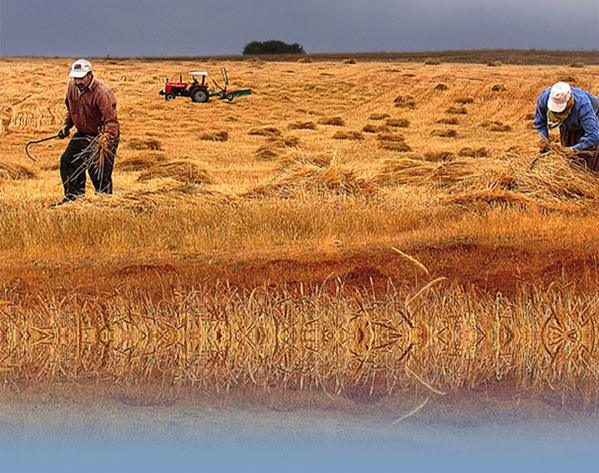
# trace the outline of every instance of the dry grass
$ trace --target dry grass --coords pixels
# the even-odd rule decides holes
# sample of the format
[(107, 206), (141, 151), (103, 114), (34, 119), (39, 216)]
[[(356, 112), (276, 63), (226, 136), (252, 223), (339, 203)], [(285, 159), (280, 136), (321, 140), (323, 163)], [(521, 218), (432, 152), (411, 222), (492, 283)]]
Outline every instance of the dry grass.
[(405, 119), (389, 119), (385, 122), (388, 127), (403, 128), (407, 128), (411, 125), (410, 124), (409, 120)]
[(118, 165), (120, 170), (125, 171), (141, 171), (161, 163), (167, 162), (167, 157), (163, 152), (155, 151), (139, 151), (128, 153), (125, 158), (119, 161)]
[(455, 117), (444, 117), (437, 120), (436, 119), (436, 123), (440, 124), (453, 125), (459, 125), (460, 123), (459, 119)]
[[(428, 153), (422, 160), (412, 158), (386, 161), (381, 171), (373, 180), (381, 185), (431, 185), (446, 189), (445, 203), (455, 203), (520, 204), (534, 204), (540, 208), (568, 212), (580, 210), (599, 197), (599, 178), (585, 170), (568, 163), (559, 155), (548, 155), (543, 157), (544, 163), (538, 167), (527, 160), (514, 156), (501, 160), (476, 158), (458, 159), (452, 154), (446, 152), (437, 154)], [(481, 149), (467, 154), (482, 155), (485, 150)]]
[(361, 129), (365, 133), (370, 133), (374, 134), (387, 132), (391, 129), (386, 125), (382, 125), (367, 124)]
[(268, 144), (260, 147), (256, 150), (255, 157), (260, 160), (270, 161), (274, 160), (283, 154), (283, 151), (281, 147), (272, 144)]
[(310, 121), (300, 121), (292, 123), (287, 127), (291, 130), (316, 130), (317, 126), (314, 122)]
[(36, 178), (36, 174), (35, 170), (28, 166), (22, 164), (16, 163), (12, 163), (0, 162), (0, 181), (5, 180), (24, 180)]
[[(228, 67), (238, 87), (251, 87), (256, 94), (230, 103), (217, 101), (202, 105), (179, 100), (167, 103), (156, 96), (158, 75), (172, 75), (172, 61), (97, 60), (98, 75), (114, 88), (124, 135), (116, 160), (114, 197), (91, 196), (84, 201), (53, 210), (45, 207), (63, 196), (56, 167), (66, 142), (57, 140), (35, 148), (38, 163), (29, 164), (21, 153), (24, 142), (51, 134), (60, 126), (64, 104), (64, 59), (38, 59), (0, 60), (0, 74), (13, 84), (29, 69), (43, 70), (44, 90), (32, 89), (26, 98), (19, 87), (5, 87), (0, 111), (2, 163), (9, 163), (11, 176), (0, 181), (0, 249), (4, 279), (24, 264), (26, 275), (69, 264), (75, 268), (135, 260), (139, 262), (221, 258), (232, 262), (249, 257), (298, 259), (315, 254), (342, 256), (400, 242), (421, 248), (486, 243), (492, 248), (514, 247), (524, 250), (541, 246), (549, 253), (560, 250), (577, 254), (597, 248), (597, 177), (568, 163), (562, 156), (553, 154), (537, 159), (537, 135), (529, 122), (537, 94), (557, 80), (571, 76), (568, 59), (565, 67), (512, 66), (513, 61), (495, 51), (478, 65), (450, 64), (448, 59), (436, 67), (422, 67), (422, 54), (414, 63), (395, 64), (362, 60), (348, 68), (341, 59), (299, 66), (295, 57), (286, 62), (231, 61)], [(576, 70), (576, 84), (593, 91), (599, 87), (599, 75), (590, 58), (584, 57), (587, 67)], [(456, 131), (453, 138), (431, 137), (433, 129)], [(123, 69), (139, 80), (135, 92), (123, 77)], [(408, 121), (410, 127), (391, 132), (399, 119)], [(500, 70), (487, 67), (489, 60), (505, 61)], [(499, 82), (509, 87), (509, 93), (491, 90)], [(506, 278), (514, 277), (511, 264), (506, 260)], [(179, 67), (192, 69), (193, 62), (182, 60)], [(302, 124), (295, 133), (287, 132), (289, 125)], [(225, 129), (229, 139), (213, 141)], [(307, 267), (302, 277), (309, 281), (312, 269)], [(16, 162), (28, 170), (15, 172)], [(355, 84), (363, 85), (356, 95)], [(537, 261), (537, 266), (554, 263)]]
[(466, 187), (475, 190), (481, 187), (485, 188), (497, 186), (502, 186), (511, 182), (509, 171), (509, 163), (489, 162), (480, 164), (473, 160), (455, 160), (435, 162), (435, 160), (402, 159), (386, 161), (379, 175), (375, 177), (375, 181), (381, 184), (392, 185), (400, 185), (449, 186), (457, 190)]
[(387, 142), (404, 142), (405, 140), (405, 136), (401, 134), (397, 133), (383, 133), (385, 134), (381, 134), (376, 138), (380, 141)]
[(464, 107), (460, 107), (452, 106), (453, 107), (449, 107), (446, 111), (446, 113), (450, 114), (459, 115), (464, 115), (468, 114), (468, 110)]
[(355, 140), (360, 141), (364, 139), (364, 137), (362, 133), (358, 131), (353, 131), (349, 130), (351, 131), (340, 131), (336, 132), (333, 136), (333, 139), (338, 140)]
[(483, 147), (479, 148), (474, 148), (466, 147), (459, 150), (458, 155), (464, 157), (478, 157), (483, 158), (489, 156), (489, 153), (487, 149)]
[(287, 136), (283, 137), (273, 137), (269, 138), (270, 143), (271, 143), (275, 146), (279, 147), (294, 148), (298, 147), (300, 144), (300, 138), (296, 136)]
[(191, 184), (209, 184), (213, 181), (207, 170), (201, 168), (196, 164), (189, 161), (180, 160), (170, 162), (160, 163), (152, 166), (143, 171), (138, 177), (139, 181), (146, 181), (154, 179), (159, 179), (170, 178), (182, 183)]
[(390, 117), (391, 116), (387, 113), (374, 113), (369, 115), (369, 120), (377, 121), (380, 120), (384, 120)]
[(456, 138), (458, 135), (457, 131), (453, 129), (435, 129), (431, 131), (431, 136), (446, 137), (452, 138)]
[(226, 131), (217, 131), (215, 132), (207, 132), (200, 134), (199, 139), (202, 140), (207, 141), (224, 142), (228, 141), (229, 137), (229, 133)]
[(390, 151), (404, 153), (411, 152), (412, 148), (406, 143), (402, 141), (398, 142), (390, 141), (383, 141), (379, 143), (379, 148)]
[(376, 182), (382, 185), (398, 185), (421, 182), (431, 174), (433, 167), (424, 161), (415, 159), (407, 158), (409, 159), (391, 160), (385, 161), (381, 171), (376, 178)]
[(270, 197), (287, 198), (311, 192), (319, 194), (327, 194), (360, 197), (372, 197), (378, 193), (378, 186), (370, 180), (359, 176), (354, 169), (339, 166), (334, 159), (325, 168), (314, 164), (303, 162), (298, 162), (294, 165), (287, 168), (283, 174), (274, 177), (271, 181), (252, 190), (241, 196), (249, 198), (259, 198)]
[(454, 160), (456, 156), (455, 153), (448, 151), (436, 151), (434, 152), (425, 152), (423, 156), (424, 160), (433, 162), (446, 161), (450, 161)]
[(279, 137), (282, 133), (277, 127), (271, 126), (268, 127), (258, 128), (251, 129), (248, 133), (249, 135), (256, 136)]
[(300, 140), (296, 137), (276, 137), (270, 139), (268, 143), (258, 148), (255, 153), (255, 157), (259, 159), (268, 161), (283, 156), (291, 149), (296, 149), (299, 145)]
[(148, 150), (156, 150), (158, 151), (163, 149), (162, 144), (159, 140), (155, 139), (145, 139), (133, 138), (128, 140), (126, 144), (127, 148), (133, 150), (139, 151)]
[(340, 117), (328, 117), (330, 118), (325, 118), (319, 121), (319, 123), (323, 125), (336, 126), (342, 127), (346, 125), (346, 123), (344, 119)]
[(559, 154), (550, 154), (540, 158), (539, 162), (535, 163), (519, 175), (515, 186), (517, 190), (548, 201), (561, 200), (589, 200), (593, 201), (599, 197), (599, 176), (595, 173), (590, 172), (571, 164)]
[(410, 95), (401, 95), (397, 97), (396, 97), (394, 101), (395, 106), (401, 108), (411, 109), (415, 109), (416, 107), (416, 101), (414, 97)]
[(503, 133), (511, 131), (511, 126), (506, 124), (504, 124), (498, 121), (490, 121), (486, 120), (482, 122), (480, 126), (487, 129), (491, 131)]
[[(122, 214), (133, 215), (137, 220), (142, 215), (154, 215), (162, 209), (180, 208), (186, 205), (203, 206), (216, 205), (227, 206), (235, 204), (235, 198), (216, 191), (209, 190), (204, 187), (199, 187), (193, 179), (187, 180), (188, 176), (183, 176), (182, 179), (173, 178), (175, 182), (162, 179), (153, 179), (145, 181), (147, 188), (141, 192), (124, 192), (116, 196), (109, 197), (103, 196), (90, 196), (80, 200), (76, 203), (77, 211), (88, 215), (93, 214), (99, 210)], [(149, 225), (153, 222), (149, 221), (145, 224)]]
[[(3, 201), (0, 207), (0, 236), (5, 240), (5, 261), (13, 257), (10, 248), (24, 248), (22, 242), (42, 222), (48, 229), (38, 244), (28, 243), (24, 258), (78, 255), (118, 252), (120, 247), (144, 250), (140, 242), (157, 249), (157, 258), (169, 258), (170, 253), (185, 254), (191, 238), (170, 238), (175, 223), (185, 230), (189, 215), (184, 199), (174, 198), (167, 217), (146, 225), (147, 237), (126, 228), (137, 228), (137, 223), (119, 213), (118, 197), (127, 194), (129, 202), (139, 195), (140, 205), (181, 184), (203, 182), (204, 194), (173, 192), (218, 208), (222, 203), (221, 195), (242, 196), (256, 188), (280, 180), (300, 165), (325, 170), (337, 149), (342, 160), (333, 166), (342, 174), (351, 169), (353, 178), (376, 183), (385, 173), (396, 176), (377, 198), (392, 207), (410, 196), (410, 204), (421, 220), (448, 209), (456, 211), (451, 199), (465, 199), (469, 191), (478, 197), (478, 206), (484, 210), (484, 191), (502, 192), (508, 208), (509, 194), (524, 195), (538, 203), (562, 202), (575, 205), (590, 216), (576, 227), (581, 235), (587, 234), (595, 211), (592, 177), (580, 170), (570, 168), (558, 156), (539, 159), (530, 173), (526, 169), (536, 156), (536, 134), (517, 120), (533, 111), (536, 94), (567, 72), (523, 66), (513, 67), (498, 54), (478, 66), (445, 63), (429, 69), (413, 64), (399, 65), (362, 61), (349, 69), (340, 64), (341, 59), (302, 68), (302, 74), (284, 73), (298, 68), (295, 62), (233, 62), (229, 68), (240, 85), (255, 88), (255, 96), (229, 104), (216, 101), (205, 107), (178, 100), (168, 105), (151, 94), (133, 95), (123, 79), (122, 67), (126, 65), (143, 87), (153, 90), (155, 70), (169, 70), (170, 62), (118, 61), (98, 63), (98, 74), (113, 87), (119, 100), (119, 112), (123, 127), (123, 141), (116, 160), (115, 195), (101, 225), (115, 237), (99, 251), (95, 238), (97, 223), (93, 214), (93, 207), (106, 204), (94, 198), (79, 217), (79, 205), (59, 211), (73, 219), (52, 223), (42, 210), (47, 203), (60, 199), (61, 191), (56, 170), (64, 141), (36, 147), (40, 168), (31, 167), (36, 177), (18, 185), (8, 178), (2, 180)], [(0, 152), (6, 163), (21, 163), (23, 142), (55, 130), (61, 119), (65, 84), (60, 79), (64, 65), (60, 60), (47, 60), (46, 94), (33, 94), (23, 102), (18, 90), (6, 89), (2, 98), (15, 107), (0, 109), (3, 131)], [(287, 199), (282, 203), (276, 192), (259, 200), (273, 214), (259, 213), (248, 229), (241, 226), (226, 236), (240, 242), (235, 252), (268, 251), (270, 241), (277, 241), (281, 248), (302, 253), (306, 245), (325, 245), (326, 233), (317, 224), (331, 218), (315, 204), (311, 216), (289, 213), (289, 227), (310, 229), (300, 238), (261, 232), (260, 220), (269, 221), (281, 213), (279, 205), (293, 205)], [(352, 232), (352, 241), (359, 247), (393, 239), (396, 234), (379, 220), (371, 217), (376, 224), (364, 237)], [(501, 69), (502, 82), (510, 85), (510, 99), (490, 91), (499, 79), (485, 64), (500, 59), (506, 63)], [(577, 71), (576, 82), (590, 89), (599, 86), (593, 65)], [(13, 77), (29, 60), (19, 64), (0, 61), (0, 69), (6, 77)], [(197, 248), (227, 247), (210, 232), (206, 242), (193, 240)], [(563, 239), (557, 227), (541, 231), (547, 240), (577, 246)], [(430, 137), (435, 121), (444, 135), (446, 125), (458, 134), (450, 139)], [(308, 182), (301, 197), (310, 202), (323, 188)], [(418, 239), (425, 244), (445, 228), (433, 225)], [(337, 225), (351, 225), (352, 211), (349, 205)], [(406, 169), (390, 168), (388, 162), (404, 156)], [(201, 113), (211, 128), (189, 119), (189, 113)], [(464, 238), (477, 240), (479, 229), (463, 228)], [(289, 125), (302, 124), (294, 137), (282, 133)], [(70, 226), (75, 224), (81, 237), (64, 241), (64, 232), (76, 233)], [(390, 133), (386, 128), (409, 124), (404, 133)], [(351, 94), (355, 83), (365, 84), (360, 96)], [(505, 150), (517, 145), (518, 157), (507, 156)], [(551, 166), (563, 165), (564, 180)], [(331, 126), (346, 126), (339, 135)], [(408, 175), (423, 176), (421, 180), (407, 180)], [(227, 130), (228, 141), (222, 141), (221, 131)], [(165, 120), (173, 125), (164, 133)], [(341, 193), (351, 202), (352, 192)], [(152, 246), (167, 239), (168, 245)], [(414, 189), (428, 189), (425, 195)], [(367, 79), (376, 74), (376, 83)], [(302, 218), (314, 223), (304, 225)], [(205, 220), (200, 226), (211, 227)]]
[(330, 166), (333, 159), (334, 159), (334, 155), (326, 153), (309, 154), (304, 152), (297, 152), (286, 156), (279, 160), (277, 170), (282, 171), (304, 166), (313, 166), (322, 168), (326, 168)]

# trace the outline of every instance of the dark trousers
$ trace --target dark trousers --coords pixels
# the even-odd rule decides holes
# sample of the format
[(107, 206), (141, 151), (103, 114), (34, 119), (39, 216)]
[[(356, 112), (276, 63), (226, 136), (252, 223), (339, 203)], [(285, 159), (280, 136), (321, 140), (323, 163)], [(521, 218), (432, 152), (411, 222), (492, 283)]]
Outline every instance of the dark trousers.
[[(599, 172), (599, 146), (597, 149), (580, 152), (576, 157), (576, 160), (589, 169), (593, 171)], [(561, 126), (560, 129), (560, 141), (562, 146), (569, 147), (576, 145), (584, 135), (584, 129), (573, 129), (569, 130)], [(597, 113), (599, 119), (599, 110)]]
[(113, 189), (112, 180), (112, 175), (114, 164), (114, 160), (119, 142), (118, 138), (111, 142), (108, 153), (106, 153), (105, 159), (100, 162), (93, 154), (93, 148), (89, 145), (95, 137), (76, 133), (70, 141), (61, 157), (60, 164), (60, 172), (63, 185), (65, 198), (69, 200), (73, 200), (85, 194), (86, 178), (88, 172), (97, 194), (98, 193), (111, 194)]

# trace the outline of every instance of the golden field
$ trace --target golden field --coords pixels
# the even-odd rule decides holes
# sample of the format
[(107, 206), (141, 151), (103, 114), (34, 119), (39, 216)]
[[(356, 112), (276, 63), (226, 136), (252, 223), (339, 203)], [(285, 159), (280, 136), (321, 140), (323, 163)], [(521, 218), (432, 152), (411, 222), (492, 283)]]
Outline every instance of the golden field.
[[(369, 396), (410, 380), (432, 395), (508, 382), (518, 389), (581, 392), (588, 401), (596, 395), (597, 356), (596, 345), (599, 177), (568, 163), (555, 152), (535, 161), (538, 136), (531, 123), (537, 94), (560, 79), (597, 93), (599, 65), (574, 68), (568, 66), (443, 64), (330, 61), (313, 62), (102, 60), (95, 61), (96, 76), (109, 84), (117, 95), (122, 136), (116, 163), (114, 197), (89, 195), (78, 202), (51, 210), (47, 206), (63, 197), (57, 165), (66, 140), (30, 148), (38, 161), (29, 163), (22, 149), (27, 141), (54, 134), (62, 123), (69, 59), (1, 59), (0, 72), (7, 79), (0, 103), (0, 272), (3, 345), (2, 369), (11, 383), (92, 379), (121, 384), (155, 381), (223, 390), (228, 386), (293, 387), (308, 385), (338, 396), (366, 385)], [(253, 95), (230, 102), (215, 100), (199, 105), (181, 97), (169, 103), (157, 95), (165, 78), (204, 69), (217, 79), (220, 65), (228, 67), (234, 87), (252, 87)]]

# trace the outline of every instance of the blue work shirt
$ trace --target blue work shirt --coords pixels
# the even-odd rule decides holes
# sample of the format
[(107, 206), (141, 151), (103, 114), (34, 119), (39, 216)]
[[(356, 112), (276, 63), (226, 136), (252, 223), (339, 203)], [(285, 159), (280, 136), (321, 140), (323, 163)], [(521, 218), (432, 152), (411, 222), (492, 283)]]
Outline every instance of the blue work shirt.
[[(572, 86), (572, 91), (574, 98), (574, 105), (569, 117), (559, 125), (568, 130), (584, 130), (584, 135), (577, 144), (572, 147), (575, 151), (581, 151), (595, 149), (599, 146), (599, 119), (596, 114), (599, 108), (599, 99), (588, 92)], [(534, 126), (541, 134), (544, 138), (548, 138), (548, 127), (547, 120), (548, 104), (551, 88), (547, 88), (538, 98)]]

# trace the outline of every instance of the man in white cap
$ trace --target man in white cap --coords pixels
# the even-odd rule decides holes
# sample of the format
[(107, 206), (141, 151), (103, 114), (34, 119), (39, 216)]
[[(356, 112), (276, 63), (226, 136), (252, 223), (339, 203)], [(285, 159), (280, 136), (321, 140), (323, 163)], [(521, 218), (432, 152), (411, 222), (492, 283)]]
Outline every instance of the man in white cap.
[(569, 156), (579, 156), (585, 160), (587, 167), (595, 171), (599, 171), (599, 99), (588, 92), (571, 86), (564, 82), (559, 82), (541, 93), (537, 100), (537, 106), (534, 126), (541, 133), (540, 151), (544, 152), (549, 149), (550, 141), (550, 131), (559, 127), (561, 149)]
[[(60, 160), (60, 170), (64, 191), (63, 203), (71, 201), (85, 194), (86, 174), (88, 172), (97, 193), (112, 194), (112, 174), (115, 155), (119, 144), (120, 128), (117, 116), (115, 95), (105, 83), (94, 77), (92, 65), (88, 60), (80, 59), (73, 63), (69, 75), (71, 80), (68, 87), (65, 101), (67, 110), (64, 123), (58, 134), (61, 139), (68, 137), (73, 126), (78, 130), (69, 143)], [(107, 148), (104, 159), (94, 160), (94, 144), (98, 142), (104, 143)]]

